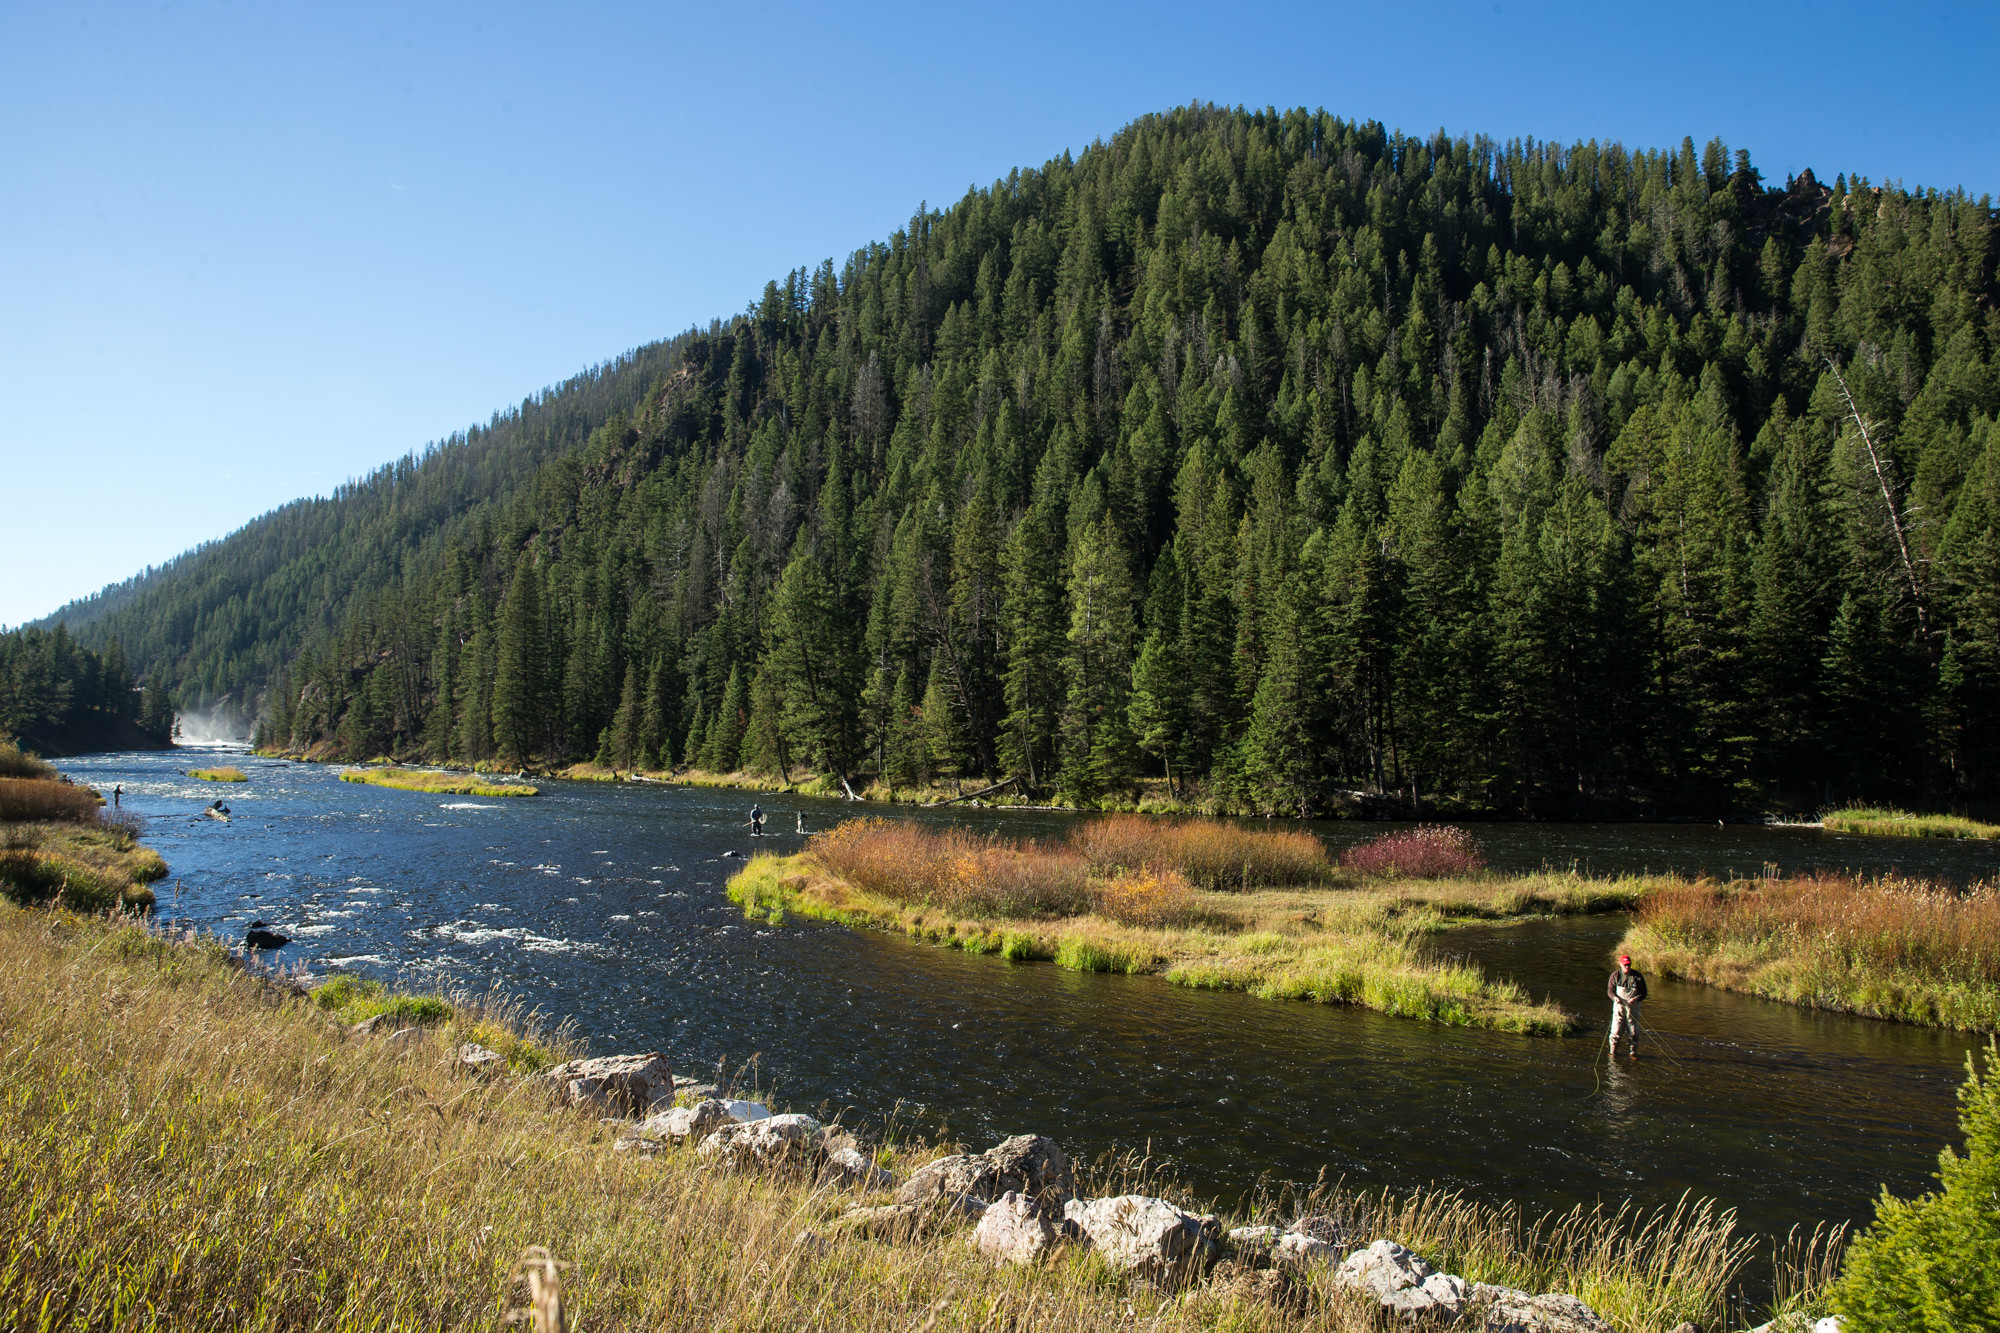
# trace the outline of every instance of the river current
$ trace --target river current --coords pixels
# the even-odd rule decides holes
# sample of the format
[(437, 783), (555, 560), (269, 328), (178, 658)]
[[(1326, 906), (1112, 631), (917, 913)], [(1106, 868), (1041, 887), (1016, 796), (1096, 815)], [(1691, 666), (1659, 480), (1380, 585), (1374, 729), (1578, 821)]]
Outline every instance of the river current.
[[(822, 829), (856, 807), (812, 798), (764, 796), (776, 838), (748, 838), (749, 794), (648, 785), (545, 782), (537, 799), (483, 800), (341, 783), (334, 768), (229, 754), (252, 780), (229, 787), (195, 781), (179, 772), (226, 756), (186, 749), (65, 759), (59, 767), (108, 793), (117, 783), (170, 867), (157, 914), (233, 938), (261, 918), (295, 939), (283, 954), (317, 973), (347, 968), (408, 985), (504, 991), (574, 1023), (596, 1052), (660, 1048), (686, 1073), (754, 1062), (763, 1085), (786, 1104), (958, 1136), (976, 1149), (1013, 1132), (1047, 1132), (1075, 1156), (1147, 1150), (1197, 1194), (1235, 1199), (1258, 1185), (1342, 1178), (1356, 1186), (1435, 1184), (1538, 1206), (1631, 1199), (1651, 1207), (1691, 1191), (1736, 1209), (1747, 1227), (1773, 1233), (1822, 1220), (1866, 1220), (1879, 1187), (1918, 1192), (1956, 1132), (1954, 1094), (1974, 1041), (1966, 1036), (1822, 1014), (1654, 978), (1641, 1060), (1603, 1060), (1603, 984), (1623, 918), (1589, 918), (1454, 930), (1439, 942), (1584, 1015), (1585, 1034), (1562, 1040), (1454, 1030), (1350, 1009), (1179, 989), (1154, 978), (1080, 975), (1045, 964), (1016, 965), (823, 924), (749, 922), (722, 894), (727, 878), (751, 849), (795, 849), (795, 815)], [(1766, 865), (1902, 871), (1962, 883), (2000, 875), (1995, 844), (1871, 839), (1741, 825), (1479, 825), (1496, 867), (1755, 872)], [(1041, 834), (1060, 831), (1068, 816), (1006, 811), (866, 809), (870, 813)], [(1335, 850), (1384, 826), (1316, 825)], [(219, 796), (235, 811), (228, 825), (199, 816)]]

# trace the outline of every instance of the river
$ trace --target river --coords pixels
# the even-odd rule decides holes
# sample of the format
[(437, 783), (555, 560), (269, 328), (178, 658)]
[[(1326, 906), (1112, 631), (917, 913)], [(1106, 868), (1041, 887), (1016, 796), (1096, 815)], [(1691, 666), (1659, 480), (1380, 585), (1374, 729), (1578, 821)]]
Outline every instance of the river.
[[(1881, 1184), (1904, 1194), (1924, 1188), (1940, 1148), (1956, 1138), (1954, 1097), (1972, 1038), (1817, 1013), (1655, 978), (1643, 1059), (1608, 1066), (1602, 1057), (1603, 980), (1622, 917), (1463, 928), (1440, 942), (1584, 1014), (1587, 1034), (1562, 1040), (1454, 1030), (1350, 1009), (1184, 990), (1153, 978), (1070, 974), (1045, 963), (1017, 965), (812, 922), (776, 927), (745, 920), (721, 890), (746, 851), (748, 794), (647, 785), (546, 782), (538, 799), (480, 800), (341, 783), (334, 768), (185, 749), (64, 759), (59, 766), (149, 818), (148, 840), (171, 864), (157, 913), (234, 938), (256, 917), (295, 937), (285, 954), (319, 971), (347, 967), (408, 985), (499, 989), (573, 1021), (595, 1051), (661, 1048), (687, 1073), (752, 1061), (779, 1101), (956, 1135), (977, 1149), (1011, 1132), (1048, 1132), (1075, 1156), (1148, 1148), (1196, 1193), (1234, 1199), (1259, 1183), (1342, 1178), (1355, 1185), (1432, 1183), (1538, 1206), (1631, 1198), (1650, 1207), (1691, 1191), (1737, 1209), (1747, 1227), (1773, 1233), (1822, 1220), (1866, 1220)], [(1749, 826), (1496, 824), (1478, 827), (1497, 867), (1740, 871), (1891, 867), (1961, 883), (2000, 874), (1995, 845), (1864, 838)], [(996, 811), (914, 812), (870, 807), (868, 812), (1046, 834), (1068, 816)], [(795, 813), (819, 829), (855, 810), (844, 803), (771, 795), (772, 848), (790, 850)], [(226, 759), (246, 769), (247, 785), (202, 784), (177, 770)], [(1336, 849), (1383, 826), (1319, 825)], [(197, 813), (220, 796), (235, 810), (226, 826)]]

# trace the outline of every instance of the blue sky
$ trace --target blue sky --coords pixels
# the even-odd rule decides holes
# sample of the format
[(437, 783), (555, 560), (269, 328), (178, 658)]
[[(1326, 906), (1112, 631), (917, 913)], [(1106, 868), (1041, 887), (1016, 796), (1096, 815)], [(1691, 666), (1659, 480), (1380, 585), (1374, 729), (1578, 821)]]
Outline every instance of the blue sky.
[(18, 623), (235, 527), (287, 499), (323, 491), (624, 349), (742, 309), (769, 279), (887, 235), (916, 209), (1109, 134), (1137, 115), (1189, 101), (1316, 107), (1401, 128), (1662, 146), (1720, 135), (1776, 182), (1801, 168), (2000, 194), (2000, 6), (1982, 5), (1484, 3), (1264, 7), (1205, 4), (937, 6), (371, 4), (0, 5), (0, 624)]

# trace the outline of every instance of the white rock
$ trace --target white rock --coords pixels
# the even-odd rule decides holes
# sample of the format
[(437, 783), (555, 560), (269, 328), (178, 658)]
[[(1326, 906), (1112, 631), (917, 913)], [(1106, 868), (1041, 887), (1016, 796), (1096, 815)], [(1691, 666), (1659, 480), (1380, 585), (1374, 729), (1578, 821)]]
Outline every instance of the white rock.
[(1125, 1195), (1089, 1201), (1071, 1199), (1065, 1204), (1064, 1218), (1077, 1226), (1112, 1267), (1131, 1272), (1146, 1270), (1172, 1276), (1199, 1266), (1214, 1245), (1209, 1233), (1213, 1221), (1187, 1213), (1163, 1199), (1139, 1195)]
[(770, 1117), (770, 1112), (764, 1104), (756, 1102), (736, 1099), (723, 1099), (722, 1104), (725, 1108), (730, 1119), (740, 1123), (745, 1123), (762, 1120)]
[(673, 1107), (666, 1111), (649, 1116), (640, 1126), (641, 1132), (682, 1142), (692, 1139), (699, 1140), (723, 1125), (733, 1122), (722, 1102), (713, 1098), (690, 1105)]
[(1271, 1259), (1274, 1265), (1300, 1271), (1316, 1266), (1334, 1263), (1340, 1259), (1341, 1251), (1339, 1247), (1309, 1236), (1288, 1232), (1278, 1237), (1271, 1249)]
[(826, 1174), (849, 1186), (870, 1191), (890, 1188), (894, 1183), (893, 1175), (875, 1164), (872, 1159), (856, 1147), (848, 1146), (828, 1153), (823, 1170)]
[(671, 1103), (675, 1083), (667, 1060), (658, 1052), (570, 1061), (546, 1071), (544, 1075), (558, 1090), (560, 1096), (570, 1104), (598, 1106), (627, 1114), (645, 1115), (658, 1102)]
[(790, 1114), (748, 1122), (730, 1123), (711, 1133), (696, 1150), (702, 1157), (740, 1168), (804, 1164), (815, 1155), (816, 1144), (814, 1138), (820, 1128), (819, 1122), (806, 1115)]
[(1281, 1235), (1279, 1228), (1269, 1225), (1255, 1225), (1231, 1229), (1227, 1234), (1228, 1241), (1234, 1252), (1247, 1258), (1269, 1254), (1276, 1246)]
[(481, 1074), (500, 1072), (506, 1068), (506, 1056), (476, 1043), (467, 1043), (461, 1047), (458, 1056), (459, 1067)]
[(973, 1242), (983, 1254), (1000, 1261), (1023, 1265), (1035, 1263), (1056, 1244), (1056, 1231), (1032, 1200), (1015, 1191), (1010, 1191), (986, 1208), (973, 1234)]
[(1818, 1320), (1814, 1323), (1812, 1333), (1842, 1333), (1842, 1327), (1838, 1316), (1829, 1315)]
[(1477, 1283), (1472, 1289), (1470, 1301), (1481, 1317), (1481, 1328), (1488, 1333), (1614, 1333), (1612, 1326), (1576, 1297), (1559, 1293), (1536, 1295), (1516, 1289)]
[(1347, 1256), (1334, 1276), (1337, 1285), (1368, 1290), (1384, 1306), (1411, 1315), (1437, 1310), (1457, 1317), (1471, 1298), (1471, 1287), (1460, 1277), (1437, 1273), (1424, 1259), (1399, 1244), (1385, 1238)]

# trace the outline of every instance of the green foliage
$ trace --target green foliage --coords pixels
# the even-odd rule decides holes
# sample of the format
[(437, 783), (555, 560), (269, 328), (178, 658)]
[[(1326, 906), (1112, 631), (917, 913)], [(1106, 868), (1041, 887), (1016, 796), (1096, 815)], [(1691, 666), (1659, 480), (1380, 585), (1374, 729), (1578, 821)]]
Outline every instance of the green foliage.
[(1968, 1078), (1959, 1093), (1965, 1148), (1963, 1156), (1948, 1147), (1940, 1155), (1939, 1190), (1912, 1200), (1899, 1200), (1884, 1190), (1872, 1225), (1853, 1242), (1831, 1299), (1845, 1329), (1857, 1333), (1964, 1333), (2000, 1329), (2000, 1200), (2000, 1049), (1989, 1040), (1983, 1074), (1972, 1056), (1967, 1057)]
[[(58, 623), (52, 631), (34, 627), (0, 635), (0, 742), (7, 742), (13, 755), (20, 755), (17, 739), (49, 753), (72, 753), (93, 748), (166, 746), (173, 724), (172, 708), (157, 687), (141, 696), (121, 645), (113, 638), (101, 653), (80, 645), (65, 626)], [(14, 772), (0, 758), (0, 774), (32, 776)]]
[(1991, 801), (2000, 791), (2000, 330), (1994, 217), (1970, 196), (1800, 177), (1767, 189), (1745, 154), (1702, 150), (1409, 137), (1327, 115), (1184, 106), (916, 217), (886, 241), (773, 283), (745, 313), (635, 352), (321, 501), (305, 501), (62, 614), (81, 638), (106, 651), (114, 634), (183, 702), (254, 701), (270, 745), (454, 761), (672, 763), (912, 780), (1006, 774), (1084, 802), (1157, 771), (1244, 809), (1314, 813), (1356, 787), (1566, 814), (1645, 805), (1716, 809), (1777, 796), (1803, 808), (1853, 799)]

